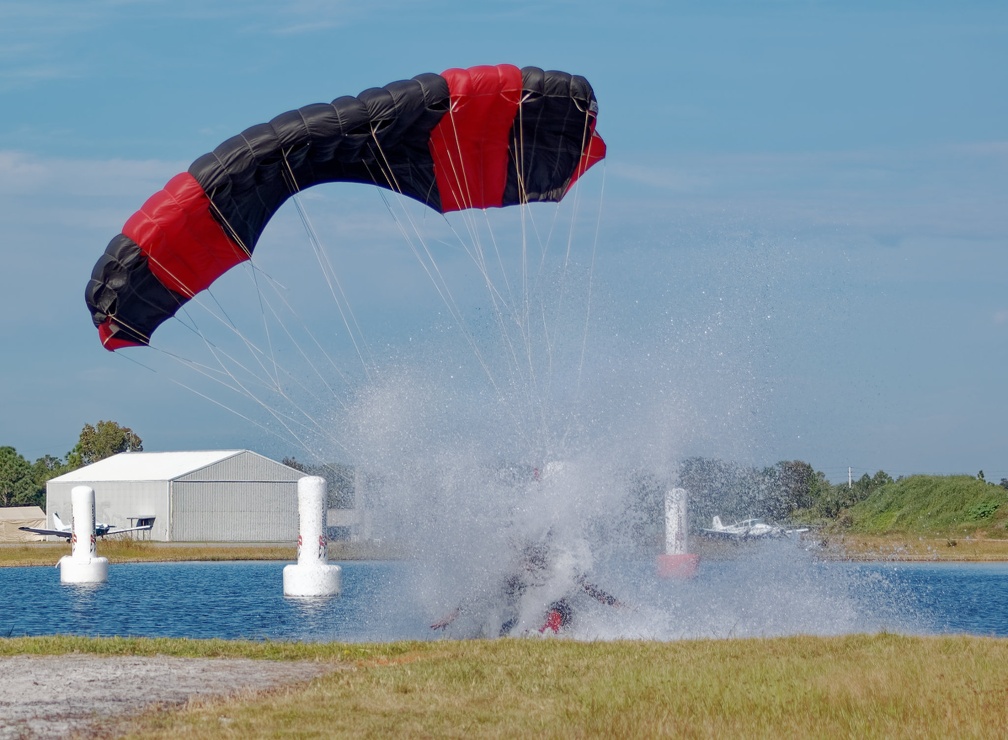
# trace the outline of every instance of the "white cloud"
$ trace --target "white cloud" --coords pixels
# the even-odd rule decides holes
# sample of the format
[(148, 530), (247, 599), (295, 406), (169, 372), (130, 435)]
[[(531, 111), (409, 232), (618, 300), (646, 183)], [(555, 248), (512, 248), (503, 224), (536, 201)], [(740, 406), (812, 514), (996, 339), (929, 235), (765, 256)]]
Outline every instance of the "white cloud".
[(153, 192), (164, 184), (174, 173), (186, 168), (187, 164), (154, 160), (128, 160), (124, 159), (94, 160), (63, 158), (46, 158), (16, 151), (0, 150), (0, 195), (15, 197), (39, 196), (48, 199), (65, 196), (115, 197), (120, 196), (134, 196), (142, 192)]

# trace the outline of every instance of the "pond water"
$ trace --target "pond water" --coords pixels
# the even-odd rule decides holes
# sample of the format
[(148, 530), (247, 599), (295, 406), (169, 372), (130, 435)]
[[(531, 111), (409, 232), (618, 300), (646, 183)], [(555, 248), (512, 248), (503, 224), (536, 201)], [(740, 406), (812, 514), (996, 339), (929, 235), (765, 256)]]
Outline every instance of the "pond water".
[[(627, 609), (613, 609), (590, 600), (576, 605), (578, 617), (567, 635), (576, 639), (666, 639), (804, 634), (826, 635), (886, 631), (910, 634), (957, 633), (1008, 636), (1008, 563), (986, 564), (915, 563), (825, 563), (794, 549), (766, 547), (735, 558), (702, 562), (697, 576), (689, 581), (659, 580), (651, 563), (625, 561), (600, 564), (592, 578), (629, 605)], [(282, 596), (282, 562), (217, 562), (213, 563), (159, 563), (111, 565), (108, 583), (88, 587), (61, 585), (57, 569), (45, 567), (0, 568), (0, 634), (10, 636), (62, 634), (351, 642), (441, 638), (427, 626), (451, 605), (434, 604), (425, 596), (419, 566), (401, 562), (342, 562), (343, 592), (339, 597), (315, 600), (292, 599)], [(449, 629), (447, 637), (472, 636)]]

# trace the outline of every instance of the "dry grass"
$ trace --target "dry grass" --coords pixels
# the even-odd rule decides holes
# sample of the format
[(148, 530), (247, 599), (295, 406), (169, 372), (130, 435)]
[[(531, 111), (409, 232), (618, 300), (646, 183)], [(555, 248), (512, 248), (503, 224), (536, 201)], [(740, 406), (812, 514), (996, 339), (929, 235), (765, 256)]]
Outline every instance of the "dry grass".
[[(296, 559), (296, 548), (292, 545), (170, 543), (141, 541), (123, 538), (108, 537), (98, 541), (97, 550), (99, 555), (108, 558), (111, 563), (190, 561), (279, 560), (288, 561)], [(64, 555), (69, 555), (71, 551), (70, 544), (63, 542), (41, 542), (0, 546), (0, 566), (20, 566), (53, 565)]]
[(985, 562), (1008, 561), (1008, 539), (930, 537), (903, 535), (878, 535), (844, 534), (840, 535), (828, 535), (824, 537), (825, 553), (827, 557), (863, 561), (885, 560), (896, 561), (938, 561)]
[[(297, 555), (295, 545), (248, 543), (171, 543), (135, 540), (123, 535), (99, 539), (97, 549), (100, 556), (107, 557), (111, 563), (256, 560), (293, 561)], [(53, 566), (62, 556), (71, 554), (68, 542), (32, 542), (0, 545), (0, 566)], [(329, 558), (333, 560), (353, 560), (386, 559), (397, 557), (398, 553), (365, 544), (337, 542), (329, 545)]]
[(107, 557), (111, 563), (172, 561), (227, 561), (250, 560), (294, 560), (298, 556), (295, 545), (242, 544), (220, 543), (209, 544), (197, 543), (167, 543), (135, 540), (131, 539), (105, 538), (98, 546), (99, 555)]
[[(1008, 640), (964, 637), (919, 638), (879, 635), (830, 638), (803, 637), (661, 643), (629, 642), (586, 643), (531, 639), (413, 644), (397, 652), (389, 648), (334, 665), (334, 671), (308, 683), (256, 695), (194, 703), (184, 708), (149, 712), (130, 726), (130, 732), (143, 737), (388, 737), (728, 737), (1008, 737)], [(319, 646), (321, 660), (334, 646)]]
[[(968, 561), (985, 562), (1008, 561), (1008, 539), (929, 537), (901, 535), (825, 534), (818, 533), (811, 535), (823, 542), (822, 555), (827, 558), (866, 561)], [(296, 548), (284, 545), (215, 543), (211, 544), (150, 542), (110, 537), (98, 541), (98, 553), (114, 563), (143, 562), (261, 560), (290, 561), (296, 559)], [(71, 550), (67, 543), (38, 542), (0, 545), (0, 566), (51, 566)], [(398, 554), (352, 543), (330, 543), (329, 558), (335, 560), (387, 559)], [(739, 547), (734, 544), (695, 538), (696, 546), (702, 557), (737, 557)]]
[(70, 545), (63, 543), (51, 542), (34, 542), (30, 543), (0, 544), (0, 566), (6, 566), (17, 567), (21, 566), (54, 565), (62, 556), (70, 554)]

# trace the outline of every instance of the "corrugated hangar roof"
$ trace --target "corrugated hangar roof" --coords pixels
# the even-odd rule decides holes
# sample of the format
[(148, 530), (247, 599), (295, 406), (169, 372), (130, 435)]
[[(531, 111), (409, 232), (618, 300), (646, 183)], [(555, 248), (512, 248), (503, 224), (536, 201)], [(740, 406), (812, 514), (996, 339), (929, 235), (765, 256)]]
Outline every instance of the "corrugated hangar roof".
[(246, 450), (218, 450), (213, 451), (163, 452), (127, 452), (118, 454), (52, 479), (51, 482), (85, 482), (97, 480), (108, 481), (155, 481), (172, 480), (244, 452)]

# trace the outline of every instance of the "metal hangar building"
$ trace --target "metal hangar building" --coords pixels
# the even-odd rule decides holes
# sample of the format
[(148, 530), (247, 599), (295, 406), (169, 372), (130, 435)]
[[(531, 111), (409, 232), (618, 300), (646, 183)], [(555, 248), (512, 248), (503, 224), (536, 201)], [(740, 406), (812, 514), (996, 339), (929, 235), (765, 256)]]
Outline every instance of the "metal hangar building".
[(71, 520), (71, 489), (85, 484), (95, 490), (96, 521), (126, 529), (153, 518), (152, 531), (140, 534), (153, 540), (183, 542), (293, 542), (298, 537), (297, 481), (304, 473), (248, 450), (183, 452), (124, 452), (54, 478), (47, 483), (46, 518), (49, 525), (54, 525), (54, 512), (68, 525)]

